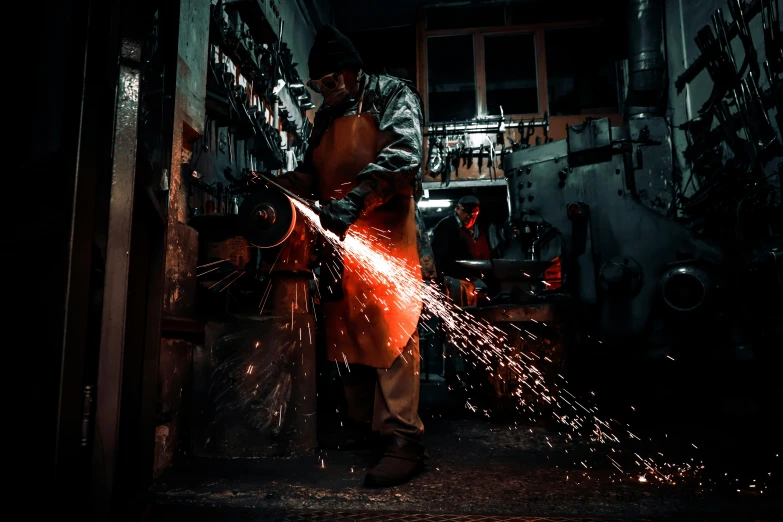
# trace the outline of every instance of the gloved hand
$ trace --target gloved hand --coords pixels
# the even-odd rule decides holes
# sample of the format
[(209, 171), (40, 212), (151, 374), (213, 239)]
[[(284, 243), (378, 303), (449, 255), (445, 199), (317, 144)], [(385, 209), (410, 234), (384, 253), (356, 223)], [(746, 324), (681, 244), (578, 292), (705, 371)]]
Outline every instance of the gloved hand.
[(480, 299), (486, 297), (489, 289), (487, 284), (483, 280), (479, 279), (474, 281), (473, 280), (474, 292)]
[(349, 228), (360, 216), (363, 209), (363, 202), (361, 197), (353, 192), (341, 199), (333, 200), (321, 207), (320, 216), (320, 223), (323, 228), (331, 231), (337, 235), (343, 240)]
[(485, 293), (488, 289), (488, 285), (482, 280), (478, 279), (472, 282), (476, 291), (479, 292)]

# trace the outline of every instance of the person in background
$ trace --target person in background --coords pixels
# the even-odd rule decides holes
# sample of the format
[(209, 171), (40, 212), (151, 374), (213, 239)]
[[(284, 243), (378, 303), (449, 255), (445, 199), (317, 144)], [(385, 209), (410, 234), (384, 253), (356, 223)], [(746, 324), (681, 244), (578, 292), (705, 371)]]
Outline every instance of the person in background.
[[(454, 214), (443, 218), (435, 227), (432, 236), (432, 245), (436, 267), (446, 293), (459, 307), (476, 306), (488, 287), (474, 271), (456, 262), (460, 260), (491, 260), (497, 251), (498, 239), (493, 227), (478, 222), (481, 206), (480, 200), (473, 194), (461, 198), (456, 205)], [(448, 350), (448, 358), (451, 362), (456, 379), (453, 384), (457, 386), (464, 386), (464, 360), (461, 354), (453, 348), (453, 344), (447, 342)]]
[(462, 279), (475, 277), (472, 271), (459, 265), (456, 261), (461, 260), (490, 260), (493, 254), (490, 239), (489, 227), (485, 224), (479, 224), (478, 219), (481, 208), (480, 200), (476, 196), (470, 195), (462, 197), (458, 202), (453, 215), (443, 218), (436, 226), (433, 232), (432, 244), (436, 267), (440, 276)]

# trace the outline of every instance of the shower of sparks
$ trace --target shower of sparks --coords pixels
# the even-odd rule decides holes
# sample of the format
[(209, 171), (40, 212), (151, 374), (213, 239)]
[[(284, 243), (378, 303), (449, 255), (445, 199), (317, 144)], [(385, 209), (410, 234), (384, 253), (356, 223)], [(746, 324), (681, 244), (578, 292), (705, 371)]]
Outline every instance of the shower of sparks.
[[(622, 426), (616, 419), (599, 419), (596, 406), (585, 406), (558, 381), (544, 375), (536, 365), (537, 355), (512, 351), (506, 333), (488, 322), (466, 313), (435, 286), (423, 284), (417, 274), (421, 266), (411, 266), (404, 260), (394, 256), (388, 246), (378, 242), (377, 233), (351, 229), (342, 242), (338, 236), (322, 228), (317, 215), (303, 204), (293, 201), (310, 228), (319, 233), (346, 259), (353, 258), (351, 265), (357, 267), (356, 276), (382, 290), (369, 297), (385, 305), (384, 297), (394, 295), (394, 303), (401, 308), (400, 302), (408, 301), (410, 308), (424, 302), (422, 319), (439, 318), (452, 343), (461, 351), (477, 361), (477, 367), (492, 367), (495, 360), (510, 371), (519, 385), (514, 393), (525, 410), (535, 412), (533, 401), (552, 409), (553, 418), (571, 432), (563, 434), (567, 442), (578, 436), (590, 444), (611, 445), (622, 444), (621, 438), (642, 440), (627, 429), (614, 433), (611, 426)], [(643, 458), (635, 453), (635, 462), (644, 472), (645, 481), (654, 479), (660, 483), (669, 484), (703, 470), (703, 465), (692, 463), (657, 463), (651, 458)], [(390, 343), (404, 345), (404, 339), (390, 339)], [(612, 459), (612, 465), (625, 475), (619, 463)], [(535, 339), (533, 334), (524, 330), (523, 338)], [(475, 412), (476, 408), (468, 401), (465, 407)]]
[(232, 285), (246, 273), (245, 271), (241, 271), (240, 273), (239, 271), (239, 276), (232, 280), (221, 289), (220, 292), (222, 292)]
[(201, 273), (196, 276), (197, 277), (199, 277), (211, 272), (212, 272), (219, 269), (221, 267), (216, 267)]
[(197, 266), (197, 268), (204, 268), (221, 263), (222, 263), (229, 260), (227, 259), (223, 259), (216, 261), (212, 262)]
[(263, 312), (263, 310), (268, 299), (271, 293), (272, 287), (271, 280), (269, 280), (269, 281), (262, 297), (262, 299), (260, 303), (259, 304), (259, 308), (260, 312)]
[(210, 286), (209, 289), (211, 289), (218, 285), (224, 281), (238, 272), (238, 270), (234, 270), (234, 271), (230, 273), (222, 279)]
[[(218, 265), (225, 262), (230, 261), (227, 259), (220, 259), (220, 260), (212, 262), (197, 266), (197, 269), (206, 268), (214, 265)], [(215, 266), (215, 267), (196, 275), (196, 277), (199, 277), (216, 270), (220, 269), (220, 266)]]

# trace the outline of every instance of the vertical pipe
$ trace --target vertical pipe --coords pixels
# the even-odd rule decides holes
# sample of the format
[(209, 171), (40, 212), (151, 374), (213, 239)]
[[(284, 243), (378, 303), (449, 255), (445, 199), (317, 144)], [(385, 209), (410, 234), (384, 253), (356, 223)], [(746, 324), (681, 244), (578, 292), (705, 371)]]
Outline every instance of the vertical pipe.
[(629, 39), (629, 80), (626, 110), (628, 116), (655, 115), (660, 114), (665, 88), (665, 60), (663, 52), (663, 16), (661, 0), (629, 0), (627, 14), (628, 34), (635, 36)]
[[(683, 62), (683, 71), (687, 69), (689, 65), (687, 55), (687, 49), (685, 35), (685, 27), (683, 11), (683, 4), (682, 0), (678, 0), (678, 5), (680, 24), (680, 29), (681, 43)], [(687, 121), (692, 120), (691, 100), (690, 95), (689, 84), (686, 83), (685, 87), (686, 101), (685, 105)]]

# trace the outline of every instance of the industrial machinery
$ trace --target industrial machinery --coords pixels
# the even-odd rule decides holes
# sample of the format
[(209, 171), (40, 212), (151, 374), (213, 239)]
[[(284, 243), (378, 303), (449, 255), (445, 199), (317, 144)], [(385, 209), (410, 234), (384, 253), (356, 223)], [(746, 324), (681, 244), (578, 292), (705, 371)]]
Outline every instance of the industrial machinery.
[(216, 276), (217, 283), (205, 283), (202, 301), (214, 303), (233, 282), (245, 278), (232, 290), (232, 305), (214, 309), (207, 314), (217, 320), (208, 321), (205, 328), (206, 342), (194, 352), (196, 418), (193, 451), (196, 455), (234, 457), (284, 456), (310, 451), (317, 446), (316, 419), (316, 328), (311, 291), (311, 258), (315, 236), (308, 228), (288, 197), (278, 190), (260, 185), (253, 190), (244, 191), (243, 200), (236, 215), (218, 217), (222, 224), (202, 228), (202, 257), (206, 270), (213, 264), (229, 274)]
[[(592, 333), (596, 339), (624, 342), (639, 338), (649, 339), (657, 305), (662, 303), (668, 312), (693, 314), (709, 307), (709, 294), (715, 291), (715, 278), (725, 258), (718, 244), (707, 239), (697, 239), (685, 225), (671, 218), (673, 191), (667, 175), (671, 175), (671, 152), (666, 122), (661, 118), (638, 118), (630, 121), (627, 127), (610, 127), (608, 119), (593, 120), (569, 128), (568, 139), (513, 153), (506, 160), (504, 167), (507, 175), (512, 236), (517, 240), (510, 245), (511, 257), (536, 261), (560, 258), (564, 285), (559, 291), (567, 292), (581, 310), (577, 318), (585, 335)], [(633, 164), (631, 156), (643, 158), (643, 165)], [(548, 291), (539, 293), (545, 300)]]
[[(660, 53), (660, 4), (643, 2), (629, 4), (629, 24), (640, 37), (629, 43), (629, 75), (625, 125), (613, 127), (608, 119), (591, 119), (567, 129), (567, 139), (515, 151), (505, 157), (503, 167), (508, 187), (510, 241), (503, 257), (533, 263), (558, 259), (562, 272), (562, 288), (533, 289), (507, 282), (502, 297), (508, 303), (548, 302), (558, 295), (571, 298), (571, 319), (577, 345), (589, 346), (601, 342), (603, 350), (618, 349), (660, 354), (671, 353), (733, 357), (737, 350), (761, 356), (780, 337), (783, 320), (783, 282), (780, 275), (783, 247), (780, 187), (782, 149), (781, 135), (768, 111), (780, 118), (780, 101), (783, 94), (780, 25), (776, 7), (753, 1), (744, 13), (738, 2), (728, 2), (733, 21), (726, 22), (719, 8), (713, 17), (713, 26), (702, 29), (696, 39), (703, 54), (692, 68), (707, 68), (715, 83), (714, 92), (697, 116), (681, 126), (689, 145), (684, 153), (691, 179), (684, 180), (672, 147), (673, 129), (662, 110), (664, 65)], [(756, 49), (746, 24), (755, 15), (763, 17), (766, 89), (759, 80), (759, 67), (752, 64), (753, 55), (741, 64), (735, 63), (730, 41), (736, 37), (747, 52)], [(696, 75), (690, 69), (675, 83), (680, 90)]]
[[(466, 310), (512, 333), (506, 326), (515, 325), (517, 331), (542, 323), (541, 314), (565, 328), (567, 358), (587, 361), (596, 354), (612, 357), (619, 354), (642, 360), (673, 358), (701, 363), (712, 360), (769, 360), (783, 341), (783, 310), (781, 180), (783, 152), (780, 125), (783, 65), (779, 19), (775, 3), (753, 2), (747, 7), (730, 0), (731, 23), (724, 19), (720, 8), (695, 40), (703, 53), (675, 84), (680, 91), (705, 67), (715, 83), (711, 96), (696, 116), (679, 127), (687, 141), (684, 157), (689, 173), (682, 173), (673, 146), (675, 128), (665, 113), (666, 89), (660, 2), (629, 2), (629, 33), (639, 36), (630, 41), (624, 125), (612, 126), (608, 118), (588, 119), (567, 129), (567, 139), (522, 148), (505, 155), (503, 165), (507, 187), (509, 217), (503, 259), (472, 263), (477, 274), (496, 284), (489, 303)], [(765, 61), (760, 63), (746, 22), (759, 14), (763, 19)], [(536, 353), (534, 344), (542, 336), (531, 331), (524, 340), (526, 353)], [(735, 63), (731, 42), (735, 37), (748, 58)], [(486, 369), (480, 379), (498, 380), (502, 364)]]

